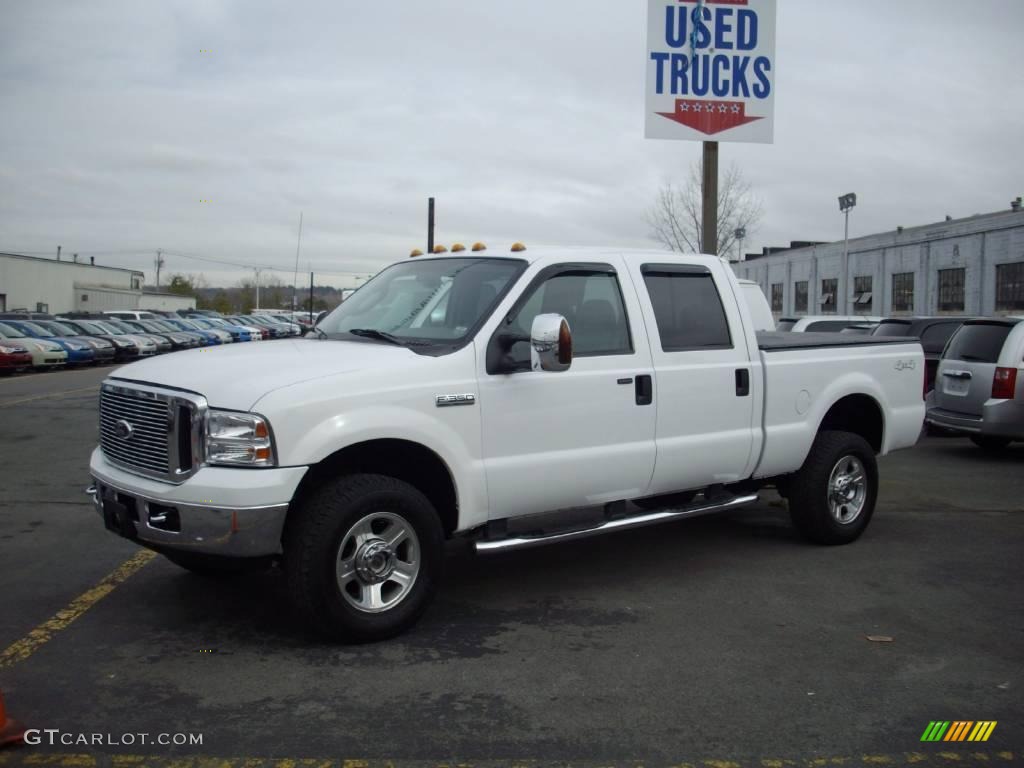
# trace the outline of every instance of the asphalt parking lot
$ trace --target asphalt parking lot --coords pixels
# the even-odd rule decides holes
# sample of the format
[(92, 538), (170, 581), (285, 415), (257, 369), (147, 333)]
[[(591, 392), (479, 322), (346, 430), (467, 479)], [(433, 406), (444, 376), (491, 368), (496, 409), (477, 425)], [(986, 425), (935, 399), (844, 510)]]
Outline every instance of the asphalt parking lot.
[[(0, 752), (0, 764), (90, 764), (61, 754), (107, 754), (99, 764), (144, 764), (141, 756), (165, 758), (197, 755), (244, 760), (362, 760), (385, 763), (712, 765), (1021, 764), (1024, 749), (1024, 444), (993, 459), (962, 439), (926, 438), (917, 448), (882, 459), (883, 486), (875, 519), (864, 538), (850, 547), (822, 548), (804, 544), (791, 530), (781, 500), (768, 492), (753, 511), (645, 529), (579, 543), (487, 558), (452, 557), (438, 601), (414, 631), (391, 642), (357, 647), (332, 646), (310, 637), (292, 622), (278, 571), (217, 582), (200, 579), (159, 558), (137, 558), (138, 548), (105, 532), (83, 491), (96, 430), (97, 386), (106, 370), (0, 379), (0, 681), (9, 713), (29, 726), (71, 733), (202, 733), (202, 746), (25, 746)], [(919, 742), (929, 721), (998, 721), (986, 744)]]

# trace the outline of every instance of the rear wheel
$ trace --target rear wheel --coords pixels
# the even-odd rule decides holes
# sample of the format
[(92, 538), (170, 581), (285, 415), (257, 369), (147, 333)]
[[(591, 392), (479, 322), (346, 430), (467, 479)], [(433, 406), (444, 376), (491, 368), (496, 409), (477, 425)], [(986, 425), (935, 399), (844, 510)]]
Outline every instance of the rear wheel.
[(818, 434), (804, 463), (789, 483), (788, 501), (792, 520), (803, 536), (816, 543), (833, 545), (849, 543), (857, 539), (867, 527), (873, 514), (877, 496), (878, 476), (876, 460), (871, 446), (860, 435), (839, 431), (823, 431)]
[(969, 439), (976, 445), (986, 452), (996, 452), (1001, 451), (1008, 447), (1011, 442), (1009, 438), (986, 436), (971, 436)]
[(331, 638), (357, 642), (379, 641), (396, 635), (411, 627), (427, 608), (436, 591), (443, 559), (443, 530), (437, 513), (423, 493), (407, 483), (383, 475), (361, 474), (339, 478), (314, 491), (294, 513), (285, 541), (285, 567), (292, 603), (310, 626)]

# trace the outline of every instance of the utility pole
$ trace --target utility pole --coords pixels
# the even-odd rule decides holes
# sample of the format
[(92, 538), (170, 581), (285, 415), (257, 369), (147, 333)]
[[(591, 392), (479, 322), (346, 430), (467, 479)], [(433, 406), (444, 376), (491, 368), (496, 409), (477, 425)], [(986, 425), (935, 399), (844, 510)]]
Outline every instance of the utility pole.
[(311, 270), (310, 275), (310, 282), (309, 305), (309, 314), (310, 324), (314, 323), (313, 322), (313, 316), (314, 288), (314, 274)]
[(162, 253), (161, 249), (157, 249), (156, 254), (156, 260), (155, 264), (156, 268), (156, 288), (159, 289), (160, 285), (160, 277), (161, 269), (164, 263), (162, 257)]
[(839, 197), (840, 212), (844, 213), (844, 247), (841, 267), (842, 275), (842, 286), (837, 288), (837, 294), (841, 289), (843, 301), (841, 306), (836, 296), (836, 312), (848, 313), (848, 296), (850, 292), (848, 282), (848, 231), (850, 210), (856, 206), (857, 198), (855, 193), (849, 193)]
[(434, 247), (435, 212), (435, 200), (433, 196), (428, 199), (428, 227), (427, 250), (427, 254), (433, 253)]
[(706, 254), (716, 255), (718, 247), (717, 220), (718, 212), (718, 142), (710, 141), (703, 141), (702, 175), (702, 236), (701, 251)]
[(255, 303), (256, 301), (255, 309), (259, 310), (260, 306), (260, 275), (262, 270), (258, 268), (254, 268), (255, 276)]
[(292, 310), (293, 312), (297, 310), (297, 277), (299, 261), (299, 256), (301, 244), (301, 239), (303, 218), (303, 214), (300, 210), (300, 217), (296, 255), (293, 279)]
[(57, 253), (56, 260), (59, 261), (61, 260), (61, 252), (62, 246), (58, 245), (57, 249)]

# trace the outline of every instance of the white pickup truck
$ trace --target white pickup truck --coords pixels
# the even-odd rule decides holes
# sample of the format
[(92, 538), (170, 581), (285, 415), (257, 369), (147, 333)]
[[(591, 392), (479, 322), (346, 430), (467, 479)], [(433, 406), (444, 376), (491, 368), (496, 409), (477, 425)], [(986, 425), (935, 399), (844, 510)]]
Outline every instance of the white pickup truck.
[(293, 603), (309, 623), (334, 637), (362, 641), (393, 636), (416, 622), (438, 588), (445, 539), (461, 537), (482, 553), (557, 542), (749, 505), (761, 486), (773, 485), (787, 498), (794, 525), (810, 540), (825, 544), (851, 543), (867, 528), (879, 486), (875, 456), (916, 444), (924, 416), (922, 350), (917, 340), (831, 334), (755, 334), (737, 279), (721, 260), (708, 256), (573, 249), (406, 259), (382, 271), (321, 322), (311, 338), (181, 352), (120, 367), (103, 384), (100, 397), (100, 445), (91, 456), (92, 496), (108, 528), (199, 572), (247, 563), (282, 562)]

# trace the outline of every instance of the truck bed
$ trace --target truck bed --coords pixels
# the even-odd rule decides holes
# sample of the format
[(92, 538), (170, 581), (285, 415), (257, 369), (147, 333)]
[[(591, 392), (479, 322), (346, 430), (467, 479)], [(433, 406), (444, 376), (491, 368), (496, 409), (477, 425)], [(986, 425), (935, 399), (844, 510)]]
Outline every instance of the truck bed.
[(755, 333), (759, 349), (765, 352), (833, 347), (871, 346), (893, 344), (920, 343), (916, 337), (879, 337), (859, 335), (846, 335), (830, 332), (772, 332), (764, 331)]

